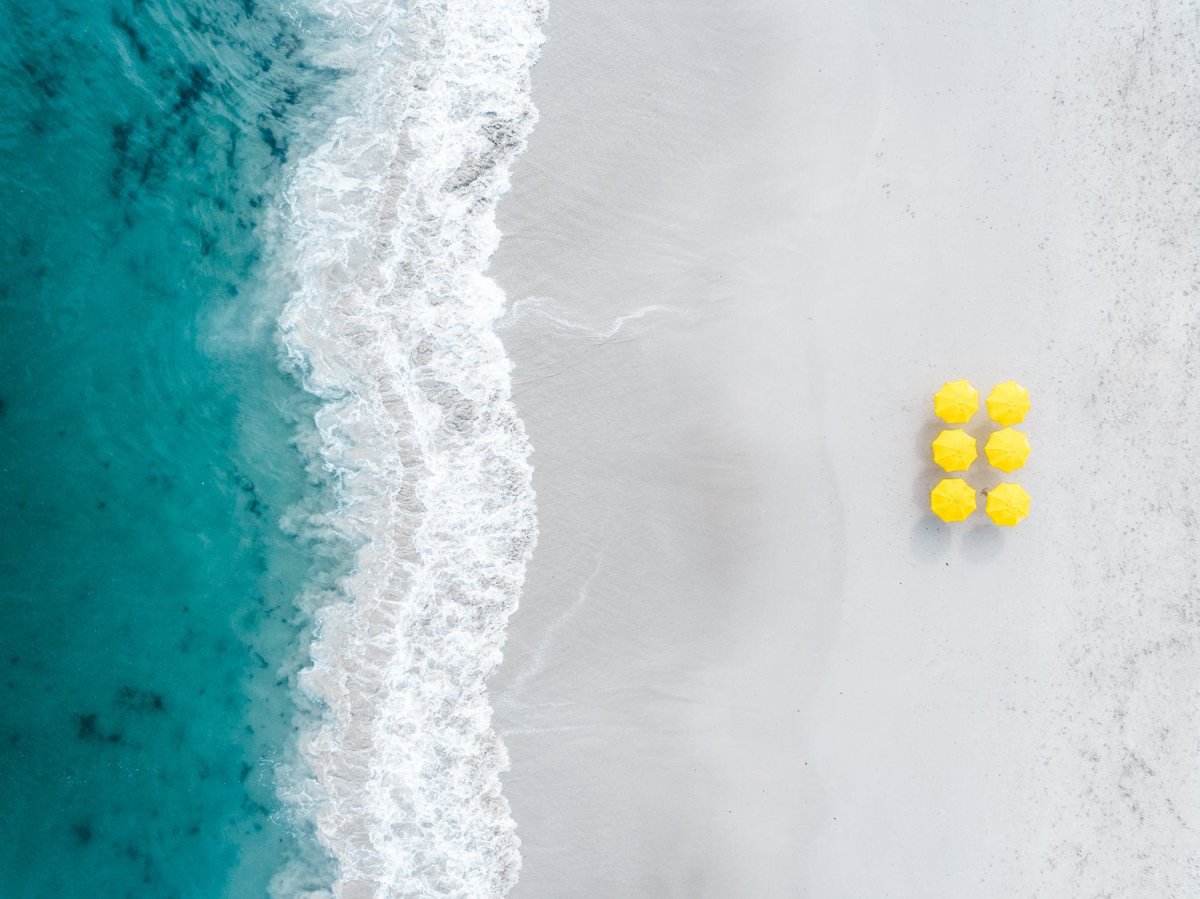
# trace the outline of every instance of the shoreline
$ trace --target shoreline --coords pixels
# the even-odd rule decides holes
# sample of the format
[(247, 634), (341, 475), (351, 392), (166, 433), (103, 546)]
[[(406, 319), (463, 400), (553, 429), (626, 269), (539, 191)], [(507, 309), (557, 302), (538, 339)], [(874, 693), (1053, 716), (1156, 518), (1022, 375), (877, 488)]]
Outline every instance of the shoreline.
[[(286, 190), (286, 257), (297, 285), (279, 320), (281, 340), (321, 407), (315, 416), (323, 463), (337, 491), (337, 508), (317, 522), (355, 551), (352, 565), (335, 589), (320, 583), (303, 601), (313, 613), (312, 663), (300, 675), (300, 687), (322, 704), (323, 715), (299, 734), (306, 775), (286, 797), (314, 820), (317, 837), (338, 862), (332, 894), (345, 897), (396, 895), (502, 896), (509, 891), (520, 869), (519, 843), (498, 776), (508, 761), (492, 722), (486, 681), (499, 663), (507, 619), (516, 605), (537, 530), (527, 439), (511, 402), (510, 363), (492, 326), (506, 299), (484, 270), (498, 240), (493, 209), (535, 118), (527, 77), (541, 44), (542, 9), (536, 0), (398, 5), (370, 0), (313, 1), (338, 39), (321, 46), (318, 63), (343, 74), (336, 87), (341, 111), (328, 135), (292, 167)], [(294, 896), (290, 870), (273, 882), (275, 895)]]

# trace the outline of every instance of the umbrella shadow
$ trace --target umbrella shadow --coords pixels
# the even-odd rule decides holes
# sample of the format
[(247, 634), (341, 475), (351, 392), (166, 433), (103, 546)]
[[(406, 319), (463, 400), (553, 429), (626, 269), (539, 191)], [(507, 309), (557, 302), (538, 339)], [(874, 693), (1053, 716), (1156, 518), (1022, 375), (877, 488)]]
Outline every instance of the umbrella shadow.
[(934, 422), (923, 426), (917, 436), (917, 444), (915, 450), (919, 464), (919, 471), (913, 485), (913, 498), (918, 507), (929, 508), (930, 490), (943, 478), (957, 476), (957, 474), (947, 473), (932, 461), (931, 446), (933, 440), (943, 428), (942, 424)]
[[(942, 560), (948, 557), (952, 543), (951, 526), (943, 522), (931, 513), (926, 513), (915, 522), (911, 532), (910, 541), (915, 554), (919, 558), (926, 561)], [(927, 500), (927, 490), (923, 494)]]
[[(963, 558), (976, 562), (988, 561), (997, 557), (1004, 548), (1004, 535), (984, 517), (985, 496), (981, 488), (989, 489), (1001, 480), (984, 464), (976, 463), (966, 472), (945, 472), (931, 460), (931, 443), (943, 429), (960, 427), (977, 437), (982, 451), (983, 439), (980, 435), (980, 425), (951, 425), (935, 420), (923, 424), (916, 437), (921, 468), (913, 484), (913, 500), (917, 507), (925, 509), (925, 513), (913, 524), (910, 540), (915, 556), (924, 561), (948, 560), (955, 540), (955, 531), (959, 532), (960, 545), (959, 552)], [(979, 510), (965, 523), (944, 523), (929, 510), (930, 491), (942, 478), (961, 478), (977, 490)]]
[(938, 420), (933, 420), (923, 424), (916, 436), (917, 440), (916, 450), (927, 465), (933, 465), (931, 458), (931, 452), (932, 442), (942, 430), (961, 426), (948, 425)]

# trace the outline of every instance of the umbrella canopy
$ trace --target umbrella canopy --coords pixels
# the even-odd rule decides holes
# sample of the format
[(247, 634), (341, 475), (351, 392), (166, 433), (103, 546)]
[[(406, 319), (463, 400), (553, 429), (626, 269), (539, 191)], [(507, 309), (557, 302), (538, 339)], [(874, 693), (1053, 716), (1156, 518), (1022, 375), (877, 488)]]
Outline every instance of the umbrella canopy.
[(985, 452), (989, 463), (994, 467), (1006, 473), (1011, 473), (1024, 465), (1030, 453), (1031, 448), (1026, 434), (1011, 428), (1005, 428), (994, 432), (989, 436), (985, 445)]
[(976, 491), (960, 478), (948, 478), (940, 481), (932, 490), (930, 499), (932, 512), (944, 522), (964, 521), (976, 508)]
[(1018, 483), (1002, 483), (987, 493), (986, 513), (995, 524), (1003, 526), (1015, 526), (1029, 513), (1031, 497)]
[(998, 423), (1005, 426), (1010, 426), (1021, 422), (1031, 407), (1028, 390), (1016, 382), (1011, 380), (998, 385), (992, 390), (987, 399), (987, 407), (989, 416)]
[(942, 430), (932, 443), (932, 451), (934, 462), (947, 472), (967, 471), (978, 456), (976, 440), (961, 429)]
[(934, 397), (935, 414), (946, 422), (954, 424), (967, 423), (979, 408), (979, 392), (966, 380), (946, 382), (937, 392)]

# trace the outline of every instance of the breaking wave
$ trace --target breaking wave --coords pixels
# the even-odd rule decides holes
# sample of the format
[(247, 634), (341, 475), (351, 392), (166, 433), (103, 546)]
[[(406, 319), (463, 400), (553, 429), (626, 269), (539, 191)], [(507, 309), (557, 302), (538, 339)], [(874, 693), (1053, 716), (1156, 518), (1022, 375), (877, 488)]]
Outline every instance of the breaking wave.
[[(486, 685), (496, 666), (537, 533), (529, 443), (511, 400), (511, 367), (493, 327), (504, 311), (505, 296), (483, 272), (500, 239), (493, 210), (537, 115), (530, 99), (530, 71), (540, 49), (545, 7), (529, 0), (311, 0), (310, 5), (343, 38), (323, 51), (320, 63), (340, 71), (331, 133), (291, 169), (281, 241), (295, 290), (281, 318), (282, 342), (310, 390), (319, 396), (320, 458), (338, 486), (338, 509), (322, 524), (353, 546), (353, 570), (334, 589), (309, 598), (316, 622), (311, 664), (301, 682), (326, 707), (322, 717), (305, 725), (300, 744), (310, 776), (291, 786), (289, 799), (315, 820), (319, 838), (338, 862), (337, 897), (502, 896), (514, 884), (520, 867), (519, 843), (500, 781), (507, 753), (493, 729)], [(286, 873), (276, 882), (276, 893), (290, 896)]]

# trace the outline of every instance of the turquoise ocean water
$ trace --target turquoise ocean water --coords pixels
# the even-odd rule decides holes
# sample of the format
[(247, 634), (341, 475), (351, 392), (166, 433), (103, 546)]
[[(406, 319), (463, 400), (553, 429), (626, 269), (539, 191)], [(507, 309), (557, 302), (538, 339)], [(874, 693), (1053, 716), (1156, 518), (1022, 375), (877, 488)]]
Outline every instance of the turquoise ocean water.
[(288, 759), (295, 709), (290, 681), (301, 633), (292, 603), (316, 564), (312, 544), (280, 527), (289, 510), (319, 490), (294, 443), (310, 401), (280, 370), (273, 321), (284, 292), (265, 276), (263, 232), (287, 158), (328, 77), (308, 64), (297, 25), (274, 0), (46, 0), (36, 3), (0, 0), (0, 576), (0, 897), (260, 897), (287, 860), (308, 854), (324, 877), (316, 852), (275, 799), (275, 764)]

